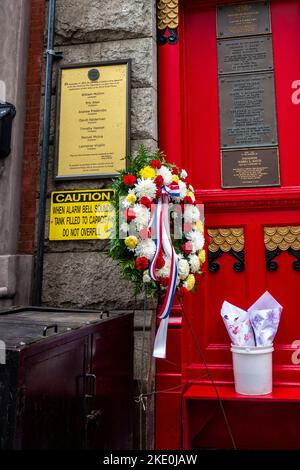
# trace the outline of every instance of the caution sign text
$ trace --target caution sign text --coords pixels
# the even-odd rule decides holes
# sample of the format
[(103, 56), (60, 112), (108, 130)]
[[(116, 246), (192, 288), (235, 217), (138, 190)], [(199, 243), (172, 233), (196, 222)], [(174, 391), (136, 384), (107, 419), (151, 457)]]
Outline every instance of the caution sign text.
[(49, 239), (53, 241), (56, 240), (78, 240), (107, 239), (111, 237), (114, 224), (114, 214), (113, 207), (111, 203), (113, 197), (114, 191), (109, 188), (104, 190), (86, 190), (66, 191), (52, 192), (51, 196), (50, 219), (50, 226)]

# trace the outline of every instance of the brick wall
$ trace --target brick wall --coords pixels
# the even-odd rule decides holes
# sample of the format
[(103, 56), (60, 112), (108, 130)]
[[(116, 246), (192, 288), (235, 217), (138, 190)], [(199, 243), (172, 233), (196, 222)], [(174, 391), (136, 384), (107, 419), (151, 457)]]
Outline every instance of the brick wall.
[(19, 254), (33, 254), (34, 250), (34, 245), (36, 214), (37, 190), (37, 185), (39, 161), (40, 110), (41, 106), (42, 71), (43, 67), (43, 44), (45, 21), (45, 0), (31, 0), (32, 4), (31, 9), (30, 31), (27, 74), (26, 95), (26, 112), (24, 142), (23, 173), (21, 201), (21, 213), (19, 243)]

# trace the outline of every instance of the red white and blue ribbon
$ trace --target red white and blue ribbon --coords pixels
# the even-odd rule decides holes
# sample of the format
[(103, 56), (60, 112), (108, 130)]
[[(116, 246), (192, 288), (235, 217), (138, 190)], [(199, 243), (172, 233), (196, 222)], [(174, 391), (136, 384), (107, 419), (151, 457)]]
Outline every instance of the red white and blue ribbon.
[(166, 358), (166, 346), (168, 325), (169, 317), (176, 289), (178, 270), (178, 259), (174, 248), (171, 241), (169, 217), (169, 197), (179, 197), (179, 188), (177, 184), (172, 185), (163, 187), (162, 194), (157, 203), (151, 220), (149, 226), (151, 228), (156, 248), (155, 254), (149, 268), (149, 275), (154, 281), (159, 281), (156, 272), (156, 266), (160, 253), (163, 251), (166, 257), (171, 260), (169, 282), (163, 304), (158, 317), (161, 321), (156, 336), (154, 346), (153, 356), (157, 358)]

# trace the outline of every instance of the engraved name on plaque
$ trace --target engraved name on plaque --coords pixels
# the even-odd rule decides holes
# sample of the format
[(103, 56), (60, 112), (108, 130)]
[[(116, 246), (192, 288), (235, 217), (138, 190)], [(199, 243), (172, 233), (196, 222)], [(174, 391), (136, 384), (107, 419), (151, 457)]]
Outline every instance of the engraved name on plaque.
[(219, 74), (223, 74), (273, 70), (272, 36), (263, 36), (261, 37), (249, 37), (245, 38), (222, 40), (218, 40), (218, 54)]
[(220, 112), (221, 148), (232, 148), (237, 147), (267, 145), (269, 146), (277, 144), (277, 134), (276, 111), (274, 92), (274, 84), (273, 75), (268, 73), (254, 74), (250, 74), (219, 77), (219, 100)]
[(217, 37), (221, 38), (230, 37), (248, 36), (252, 35), (267, 34), (271, 32), (270, 15), (270, 7), (268, 1), (263, 1), (257, 2), (253, 1), (253, 2), (238, 4), (230, 4), (222, 5), (217, 7)]
[(278, 186), (280, 182), (278, 152), (278, 148), (254, 148), (245, 150), (239, 149), (222, 151), (222, 186), (228, 188), (239, 188), (273, 186)]
[(280, 186), (280, 180), (274, 74), (273, 53), (270, 16), (270, 1), (253, 1), (253, 2), (229, 4), (217, 6), (217, 39), (219, 103), (222, 188), (234, 188), (272, 186)]

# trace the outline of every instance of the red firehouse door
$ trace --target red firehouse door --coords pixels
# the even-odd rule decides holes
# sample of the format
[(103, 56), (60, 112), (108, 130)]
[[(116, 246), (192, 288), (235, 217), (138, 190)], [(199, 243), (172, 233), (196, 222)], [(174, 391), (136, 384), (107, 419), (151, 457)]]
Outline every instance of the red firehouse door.
[[(299, 135), (300, 101), (297, 89), (300, 85), (300, 2), (296, 0), (276, 0), (268, 2), (245, 2), (244, 7), (256, 3), (259, 19), (251, 12), (249, 30), (235, 29), (234, 16), (238, 10), (225, 8), (239, 2), (186, 0), (179, 2), (179, 24), (177, 45), (170, 42), (159, 46), (159, 92), (160, 148), (165, 151), (170, 161), (174, 161), (188, 171), (199, 200), (205, 204), (205, 225), (209, 236), (208, 263), (197, 293), (184, 302), (189, 325), (179, 305), (175, 303), (169, 328), (167, 360), (157, 360), (157, 393), (156, 448), (230, 448), (234, 445), (224, 419), (216, 393), (199, 352), (199, 346), (219, 391), (236, 447), (253, 449), (300, 448), (300, 367), (297, 363), (294, 342), (300, 339), (300, 140)], [(230, 341), (220, 316), (220, 308), (224, 299), (246, 310), (266, 289), (284, 306), (273, 356), (273, 393), (264, 397), (238, 396), (234, 390)], [(248, 85), (258, 92), (260, 111), (233, 102), (238, 79), (244, 90)], [(240, 113), (243, 131), (232, 129), (233, 113)], [(249, 134), (249, 116), (252, 112), (253, 132)], [(268, 17), (263, 4), (270, 8)], [(257, 25), (251, 30), (251, 21)]]

